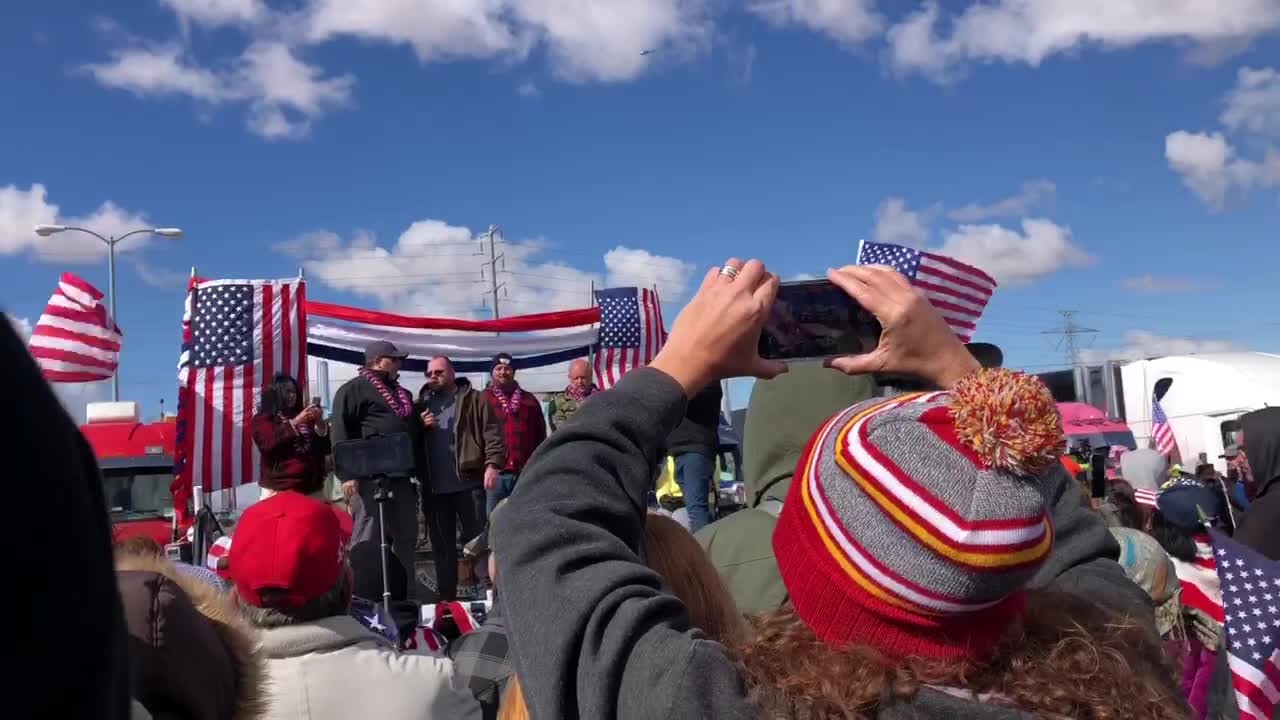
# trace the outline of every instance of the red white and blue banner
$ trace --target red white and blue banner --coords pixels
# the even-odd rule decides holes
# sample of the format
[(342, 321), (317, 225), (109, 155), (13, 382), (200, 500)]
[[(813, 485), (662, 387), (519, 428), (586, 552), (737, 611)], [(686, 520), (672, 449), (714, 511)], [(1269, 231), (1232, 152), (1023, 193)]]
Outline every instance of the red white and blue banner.
[[(598, 292), (602, 306), (485, 320), (409, 316), (314, 301), (306, 303), (309, 320), (307, 351), (311, 357), (355, 365), (364, 364), (363, 347), (376, 340), (389, 340), (408, 355), (403, 367), (408, 372), (424, 372), (430, 357), (447, 355), (460, 373), (488, 373), (493, 355), (503, 352), (511, 354), (516, 369), (540, 368), (594, 355), (609, 359), (602, 387), (608, 387), (625, 371), (649, 361), (665, 337), (655, 291), (621, 288)], [(643, 342), (624, 353), (613, 338), (634, 335), (627, 320), (633, 316), (645, 319), (652, 332), (645, 332)], [(602, 312), (602, 308), (617, 302), (617, 292), (631, 297), (634, 313)]]

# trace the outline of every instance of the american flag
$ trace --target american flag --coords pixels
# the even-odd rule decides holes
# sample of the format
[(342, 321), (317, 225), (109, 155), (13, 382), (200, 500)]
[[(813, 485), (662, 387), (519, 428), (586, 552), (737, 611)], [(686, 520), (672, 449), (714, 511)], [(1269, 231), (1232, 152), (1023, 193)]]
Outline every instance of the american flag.
[(1274, 705), (1280, 700), (1280, 602), (1280, 564), (1270, 560), (1216, 531), (1211, 530), (1222, 588), (1222, 597), (1226, 610), (1225, 623), (1229, 666), (1241, 719), (1271, 719)]
[(1134, 491), (1135, 500), (1138, 504), (1154, 508), (1157, 507), (1157, 502), (1159, 494), (1159, 490), (1150, 490), (1143, 488), (1139, 488)]
[(857, 264), (890, 266), (907, 278), (939, 312), (962, 342), (968, 342), (975, 332), (976, 325), (997, 285), (996, 281), (979, 269), (945, 256), (898, 245), (862, 241), (859, 247)]
[(184, 315), (183, 348), (179, 366), (179, 444), (175, 478), (175, 504), (180, 492), (189, 498), (193, 487), (201, 487), (204, 493), (230, 489), (259, 480), (259, 454), (248, 429), (261, 393), (275, 373), (287, 373), (305, 388), (307, 323), (304, 282), (300, 279), (288, 281), (224, 280), (192, 283)]
[(597, 386), (604, 390), (611, 387), (628, 371), (647, 364), (655, 357), (665, 342), (666, 334), (663, 324), (659, 298), (655, 290), (625, 287), (600, 290), (595, 293), (601, 316), (600, 341), (595, 351), (594, 370)]
[(1169, 455), (1177, 450), (1177, 444), (1167, 417), (1158, 399), (1153, 396), (1152, 403), (1152, 417), (1151, 436), (1154, 447), (1160, 454)]
[(122, 333), (101, 302), (104, 293), (72, 272), (61, 273), (58, 286), (33, 329), (28, 349), (39, 365), (45, 378), (52, 382), (92, 382), (111, 378), (117, 370)]

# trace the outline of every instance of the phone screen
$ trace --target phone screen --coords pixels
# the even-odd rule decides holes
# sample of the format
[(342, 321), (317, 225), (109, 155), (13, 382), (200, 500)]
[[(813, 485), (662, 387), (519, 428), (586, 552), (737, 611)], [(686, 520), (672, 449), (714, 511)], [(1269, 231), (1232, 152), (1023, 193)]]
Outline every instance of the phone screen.
[(760, 355), (767, 359), (802, 359), (872, 352), (878, 343), (881, 330), (878, 320), (843, 291), (827, 280), (784, 283), (780, 285), (777, 296), (762, 332), (759, 344)]

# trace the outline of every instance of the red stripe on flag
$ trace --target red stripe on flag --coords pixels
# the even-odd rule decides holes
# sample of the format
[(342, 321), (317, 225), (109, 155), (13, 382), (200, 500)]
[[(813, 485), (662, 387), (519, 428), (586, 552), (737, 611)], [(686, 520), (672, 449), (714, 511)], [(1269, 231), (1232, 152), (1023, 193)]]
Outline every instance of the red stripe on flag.
[(118, 339), (110, 339), (76, 332), (47, 324), (42, 325), (38, 324), (32, 329), (32, 337), (36, 336), (60, 339), (77, 342), (87, 346), (109, 351), (119, 351), (120, 343)]
[(239, 453), (233, 453), (234, 447), (235, 427), (239, 420), (234, 414), (235, 386), (236, 367), (226, 367), (218, 370), (221, 381), (221, 405), (222, 409), (220, 426), (222, 437), (220, 460), (221, 458), (220, 488), (226, 490), (233, 486), (232, 466), (233, 457), (238, 457)]
[(108, 379), (112, 376), (107, 374), (73, 371), (42, 370), (42, 376), (49, 382), (69, 383), (96, 382)]
[(294, 309), (296, 313), (297, 321), (295, 325), (295, 349), (297, 374), (296, 378), (300, 387), (304, 389), (303, 392), (307, 392), (308, 372), (306, 347), (307, 331), (307, 320), (305, 290), (305, 282), (298, 282), (294, 293), (295, 303)]
[[(277, 370), (296, 379), (296, 373), (293, 366), (290, 307), (290, 284), (281, 284), (279, 291), (279, 300), (281, 320), (281, 367)], [(298, 392), (305, 395), (306, 390), (300, 386)], [(304, 404), (309, 400), (301, 398)]]
[(974, 276), (983, 282), (993, 287), (997, 285), (996, 281), (989, 275), (980, 269), (943, 255), (925, 252), (920, 254), (923, 257), (943, 265), (946, 265), (964, 275)]
[(106, 372), (105, 377), (110, 377), (116, 368), (116, 362), (105, 360), (73, 351), (46, 347), (38, 345), (31, 345), (28, 349), (33, 358), (59, 361), (84, 366), (88, 368), (99, 368)]

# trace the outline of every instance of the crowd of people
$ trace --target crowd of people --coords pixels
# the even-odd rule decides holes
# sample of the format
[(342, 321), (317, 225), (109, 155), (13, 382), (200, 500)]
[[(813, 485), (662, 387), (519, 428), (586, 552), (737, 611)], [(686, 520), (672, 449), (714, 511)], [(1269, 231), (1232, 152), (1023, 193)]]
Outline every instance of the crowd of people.
[[(547, 411), (518, 385), (512, 357), (496, 356), (487, 388), (473, 389), (444, 356), (430, 359), (425, 386), (415, 399), (399, 379), (404, 354), (388, 341), (369, 346), (361, 373), (339, 390), (327, 421), (291, 378), (278, 378), (263, 395), (252, 431), (262, 455), (262, 499), (243, 511), (226, 559), (211, 570), (169, 561), (157, 545), (135, 539), (112, 548), (93, 456), (10, 330), (1, 327), (14, 398), (31, 414), (9, 434), (21, 472), (46, 479), (51, 500), (77, 521), (44, 548), (74, 562), (79, 591), (62, 594), (48, 562), (20, 559), (19, 576), (54, 587), (39, 615), (52, 621), (18, 642), (33, 685), (13, 695), (14, 717), (195, 718), (883, 718), (1237, 718), (1225, 655), (1221, 595), (1205, 527), (1218, 527), (1275, 560), (1280, 502), (1280, 407), (1245, 414), (1229, 459), (1235, 481), (1181, 472), (1153, 450), (1130, 451), (1103, 498), (1067, 468), (1062, 424), (1051, 395), (1039, 380), (975, 356), (903, 277), (888, 267), (856, 266), (829, 271), (828, 278), (880, 320), (883, 336), (872, 352), (791, 366), (759, 357), (758, 339), (779, 283), (761, 262), (732, 259), (709, 271), (655, 359), (601, 392), (581, 362)], [(755, 376), (744, 439), (749, 508), (714, 521), (707, 507), (722, 377)], [(337, 469), (352, 515), (320, 498), (331, 449), (344, 441), (407, 432), (415, 448), (414, 470), (390, 479), (379, 524), (375, 484)], [(411, 587), (419, 508), (428, 524), (440, 595), (433, 621), (424, 623)], [(483, 617), (457, 601), (459, 544), (486, 563), (495, 594)], [(649, 497), (669, 454), (689, 510), (689, 529), (652, 510)], [(75, 692), (34, 692), (37, 676), (56, 663), (60, 676), (79, 679)], [(72, 631), (76, 646), (48, 642), (50, 626)], [(386, 560), (393, 603), (380, 607)]]

